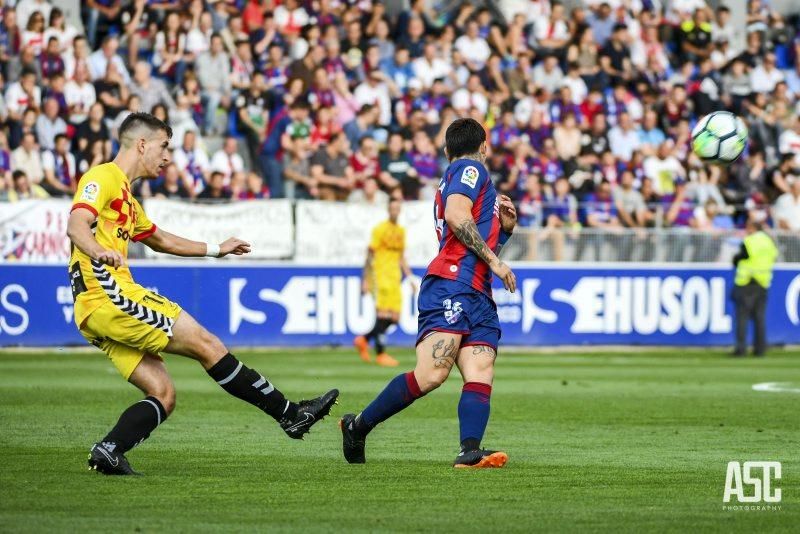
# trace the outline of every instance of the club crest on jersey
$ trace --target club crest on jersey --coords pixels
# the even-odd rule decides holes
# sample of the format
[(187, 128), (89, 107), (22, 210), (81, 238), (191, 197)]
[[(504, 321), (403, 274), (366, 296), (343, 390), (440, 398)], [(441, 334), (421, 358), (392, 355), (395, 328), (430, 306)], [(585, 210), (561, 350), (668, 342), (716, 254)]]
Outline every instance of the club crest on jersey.
[(457, 322), (460, 318), (463, 310), (461, 302), (458, 301), (454, 302), (450, 299), (445, 299), (442, 303), (444, 310), (444, 316), (447, 323), (452, 325)]
[(471, 187), (471, 188), (475, 188), (479, 177), (479, 173), (478, 169), (474, 166), (467, 166), (463, 171), (460, 181), (465, 184)]
[(96, 182), (89, 182), (84, 186), (80, 199), (89, 202), (95, 202), (98, 196), (100, 188)]

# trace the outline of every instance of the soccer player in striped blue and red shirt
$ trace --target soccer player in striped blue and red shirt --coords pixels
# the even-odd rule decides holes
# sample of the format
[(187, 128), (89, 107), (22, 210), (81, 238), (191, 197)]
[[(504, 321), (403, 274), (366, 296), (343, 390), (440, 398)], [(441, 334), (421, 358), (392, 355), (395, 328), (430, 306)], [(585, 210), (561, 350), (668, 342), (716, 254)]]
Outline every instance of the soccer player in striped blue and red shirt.
[(447, 379), (453, 366), (458, 366), (464, 382), (458, 409), (461, 450), (454, 463), (454, 467), (502, 467), (508, 458), (506, 453), (481, 449), (481, 442), (489, 417), (489, 405), (497, 347), (501, 332), (496, 308), (491, 291), (492, 275), (498, 276), (507, 290), (515, 292), (516, 278), (510, 268), (498, 258), (499, 249), (511, 235), (517, 220), (516, 210), (508, 197), (497, 194), (484, 164), (486, 157), (486, 133), (481, 123), (469, 118), (455, 120), (446, 131), (446, 151), (450, 164), (439, 184), (434, 206), (434, 218), (439, 241), (439, 253), (429, 266), (420, 288), (416, 368), (412, 371), (395, 377), (386, 387), (359, 415), (347, 414), (341, 420), (344, 456), (349, 463), (365, 463), (365, 437), (378, 424), (406, 408), (418, 398), (437, 388)]

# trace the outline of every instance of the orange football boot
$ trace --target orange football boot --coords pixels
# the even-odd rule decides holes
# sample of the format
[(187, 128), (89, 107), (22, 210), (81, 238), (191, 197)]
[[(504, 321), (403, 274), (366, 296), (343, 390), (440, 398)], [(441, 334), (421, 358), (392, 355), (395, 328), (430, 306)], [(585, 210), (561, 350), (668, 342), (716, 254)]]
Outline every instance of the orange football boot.
[(353, 344), (359, 352), (359, 355), (362, 360), (367, 363), (371, 363), (371, 357), (369, 353), (369, 345), (367, 339), (363, 336), (358, 336), (354, 339)]
[(386, 367), (396, 367), (400, 364), (396, 359), (386, 353), (382, 353), (377, 356), (376, 361), (378, 365)]

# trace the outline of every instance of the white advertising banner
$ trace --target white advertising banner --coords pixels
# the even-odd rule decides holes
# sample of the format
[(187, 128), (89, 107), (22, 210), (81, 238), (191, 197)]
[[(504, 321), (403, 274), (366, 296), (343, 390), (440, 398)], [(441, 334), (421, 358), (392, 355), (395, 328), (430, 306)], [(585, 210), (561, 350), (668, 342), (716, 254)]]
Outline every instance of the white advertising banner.
[(65, 266), (70, 256), (70, 244), (66, 235), (67, 225), (71, 203), (67, 200), (26, 200), (14, 203), (0, 202), (0, 262), (21, 262), (34, 263), (63, 262)]
[[(291, 201), (285, 200), (259, 200), (217, 205), (204, 205), (164, 199), (148, 199), (144, 206), (149, 218), (160, 228), (189, 239), (214, 243), (220, 243), (231, 237), (238, 237), (252, 244), (252, 251), (247, 257), (255, 259), (277, 259), (290, 258), (294, 250), (294, 233)], [(165, 257), (147, 248), (147, 257)]]
[[(363, 264), (373, 228), (388, 217), (386, 207), (315, 201), (298, 201), (296, 205), (296, 219), (297, 245), (295, 259), (303, 263), (347, 265)], [(411, 265), (426, 266), (436, 255), (438, 248), (432, 213), (432, 204), (428, 202), (404, 202), (398, 223), (406, 229), (406, 258)]]

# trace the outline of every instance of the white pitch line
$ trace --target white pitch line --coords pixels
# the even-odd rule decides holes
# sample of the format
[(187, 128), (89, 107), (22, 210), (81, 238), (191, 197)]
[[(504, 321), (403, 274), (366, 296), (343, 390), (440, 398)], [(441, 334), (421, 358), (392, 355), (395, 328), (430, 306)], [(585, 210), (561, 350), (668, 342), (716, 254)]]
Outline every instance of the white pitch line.
[(790, 393), (800, 393), (800, 387), (793, 387), (793, 384), (788, 382), (768, 382), (755, 384), (751, 387), (754, 391), (767, 392)]

